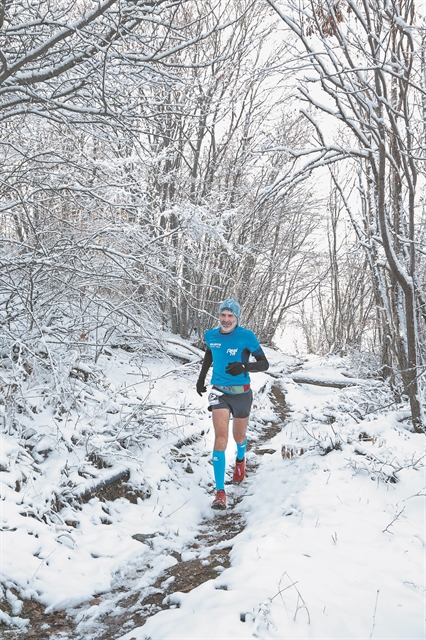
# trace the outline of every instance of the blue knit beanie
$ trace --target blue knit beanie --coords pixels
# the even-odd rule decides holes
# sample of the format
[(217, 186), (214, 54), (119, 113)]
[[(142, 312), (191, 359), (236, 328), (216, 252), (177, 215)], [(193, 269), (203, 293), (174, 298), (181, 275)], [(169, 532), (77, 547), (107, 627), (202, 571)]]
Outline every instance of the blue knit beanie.
[(233, 298), (229, 298), (224, 301), (220, 304), (219, 311), (219, 315), (222, 311), (226, 310), (230, 311), (235, 315), (237, 319), (239, 319), (241, 311), (241, 309), (240, 305), (237, 300)]

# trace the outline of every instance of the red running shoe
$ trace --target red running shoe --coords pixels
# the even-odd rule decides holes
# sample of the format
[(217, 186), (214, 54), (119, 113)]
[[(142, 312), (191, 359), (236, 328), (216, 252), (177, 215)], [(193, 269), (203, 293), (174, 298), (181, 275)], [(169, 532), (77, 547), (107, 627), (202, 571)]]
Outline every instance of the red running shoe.
[(218, 490), (216, 494), (216, 496), (212, 504), (212, 508), (214, 509), (221, 510), (225, 510), (226, 508), (226, 495), (224, 490)]
[(241, 461), (236, 460), (236, 462), (233, 475), (233, 481), (237, 483), (241, 483), (245, 476), (245, 463), (244, 459)]

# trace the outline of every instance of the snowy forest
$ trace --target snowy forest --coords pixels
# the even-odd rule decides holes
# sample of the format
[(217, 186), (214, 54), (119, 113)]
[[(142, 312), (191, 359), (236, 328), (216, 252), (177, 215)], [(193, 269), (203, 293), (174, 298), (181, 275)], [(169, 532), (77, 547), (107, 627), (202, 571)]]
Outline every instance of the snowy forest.
[[(290, 458), (307, 474), (307, 450), (320, 451), (322, 462), (340, 454), (353, 438), (378, 445), (388, 424), (401, 432), (407, 451), (394, 462), (394, 449), (373, 458), (363, 450), (363, 472), (388, 486), (397, 486), (398, 472), (423, 476), (423, 487), (410, 480), (411, 495), (424, 496), (426, 373), (426, 19), (424, 3), (403, 0), (0, 0), (0, 425), (0, 477), (2, 489), (0, 595), (0, 636), (6, 638), (102, 638), (96, 622), (101, 601), (91, 605), (90, 615), (74, 609), (73, 618), (82, 624), (71, 632), (47, 623), (32, 633), (27, 601), (39, 604), (46, 613), (79, 606), (111, 588), (125, 552), (101, 570), (88, 562), (97, 579), (80, 589), (81, 573), (71, 577), (61, 550), (74, 563), (79, 529), (97, 537), (82, 516), (116, 526), (112, 507), (93, 493), (98, 481), (122, 480), (137, 504), (152, 505), (154, 483), (160, 493), (162, 464), (178, 464), (185, 481), (208, 487), (207, 456), (199, 452), (203, 473), (184, 450), (208, 433), (206, 408), (193, 394), (203, 352), (203, 333), (216, 324), (219, 302), (232, 295), (242, 304), (242, 324), (256, 333), (271, 362), (271, 373), (260, 375), (253, 430), (277, 423), (277, 395), (294, 403), (291, 434), (299, 429)], [(264, 606), (252, 615), (252, 631), (221, 631), (214, 635), (190, 635), (190, 622), (160, 632), (153, 624), (152, 638), (308, 638), (306, 628), (284, 632)], [(188, 544), (205, 508), (194, 508), (186, 522), (177, 521), (159, 541), (150, 541), (159, 525), (145, 515), (152, 531), (134, 544), (153, 557), (170, 558), (164, 550)], [(342, 394), (320, 406), (291, 394), (301, 367), (299, 383), (312, 382)], [(377, 598), (366, 629), (313, 631), (312, 638), (375, 637)], [(411, 636), (403, 626), (394, 638), (423, 638), (424, 626), (413, 603)], [(309, 609), (289, 574), (289, 590), (296, 593), (294, 623)], [(314, 375), (303, 362), (327, 363), (327, 369)], [(413, 598), (418, 604), (425, 592), (413, 578)], [(74, 596), (51, 577), (54, 573), (76, 590)], [(44, 577), (54, 545), (58, 547), (49, 577)], [(169, 567), (159, 562), (151, 582)], [(173, 512), (173, 498), (167, 489), (166, 511)], [(166, 606), (185, 608), (171, 595)], [(118, 640), (126, 629), (102, 637)], [(22, 563), (10, 554), (22, 548)], [(149, 638), (130, 631), (126, 638)], [(374, 416), (381, 428), (366, 425)]]

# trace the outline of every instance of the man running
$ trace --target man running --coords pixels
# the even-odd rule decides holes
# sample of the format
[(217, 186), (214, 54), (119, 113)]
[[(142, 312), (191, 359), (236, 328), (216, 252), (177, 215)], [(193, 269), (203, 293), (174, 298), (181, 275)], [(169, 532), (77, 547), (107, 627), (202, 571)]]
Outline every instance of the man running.
[[(230, 415), (233, 415), (233, 435), (237, 448), (237, 453), (233, 481), (239, 483), (245, 478), (245, 454), (247, 443), (246, 433), (253, 397), (251, 389), (249, 372), (265, 371), (269, 368), (269, 364), (255, 334), (251, 331), (238, 325), (240, 314), (240, 304), (231, 297), (220, 304), (219, 311), (219, 326), (207, 331), (204, 337), (206, 348), (201, 370), (196, 386), (197, 391), (200, 396), (206, 391), (205, 380), (209, 368), (213, 363), (213, 371), (211, 381), (212, 387), (208, 400), (212, 413), (215, 438), (212, 458), (216, 488), (216, 496), (211, 507), (215, 509), (226, 509), (226, 496), (224, 488), (225, 476), (225, 451), (227, 446)], [(256, 362), (249, 362), (250, 354), (255, 358)]]

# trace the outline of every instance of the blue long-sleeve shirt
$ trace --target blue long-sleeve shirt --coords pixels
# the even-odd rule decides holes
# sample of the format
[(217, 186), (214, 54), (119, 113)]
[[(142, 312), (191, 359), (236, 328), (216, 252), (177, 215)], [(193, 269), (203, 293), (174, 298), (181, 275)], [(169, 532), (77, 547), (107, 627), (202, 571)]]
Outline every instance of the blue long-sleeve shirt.
[[(213, 364), (213, 370), (211, 380), (212, 385), (222, 386), (247, 385), (250, 381), (249, 371), (264, 371), (268, 369), (269, 364), (255, 334), (251, 330), (238, 326), (230, 333), (222, 333), (219, 327), (208, 330), (205, 334), (206, 353), (203, 362), (200, 378), (204, 380), (210, 365)], [(232, 362), (240, 362), (247, 363), (247, 370), (236, 376), (226, 373), (226, 366)], [(257, 362), (249, 363), (250, 354), (254, 356)]]

